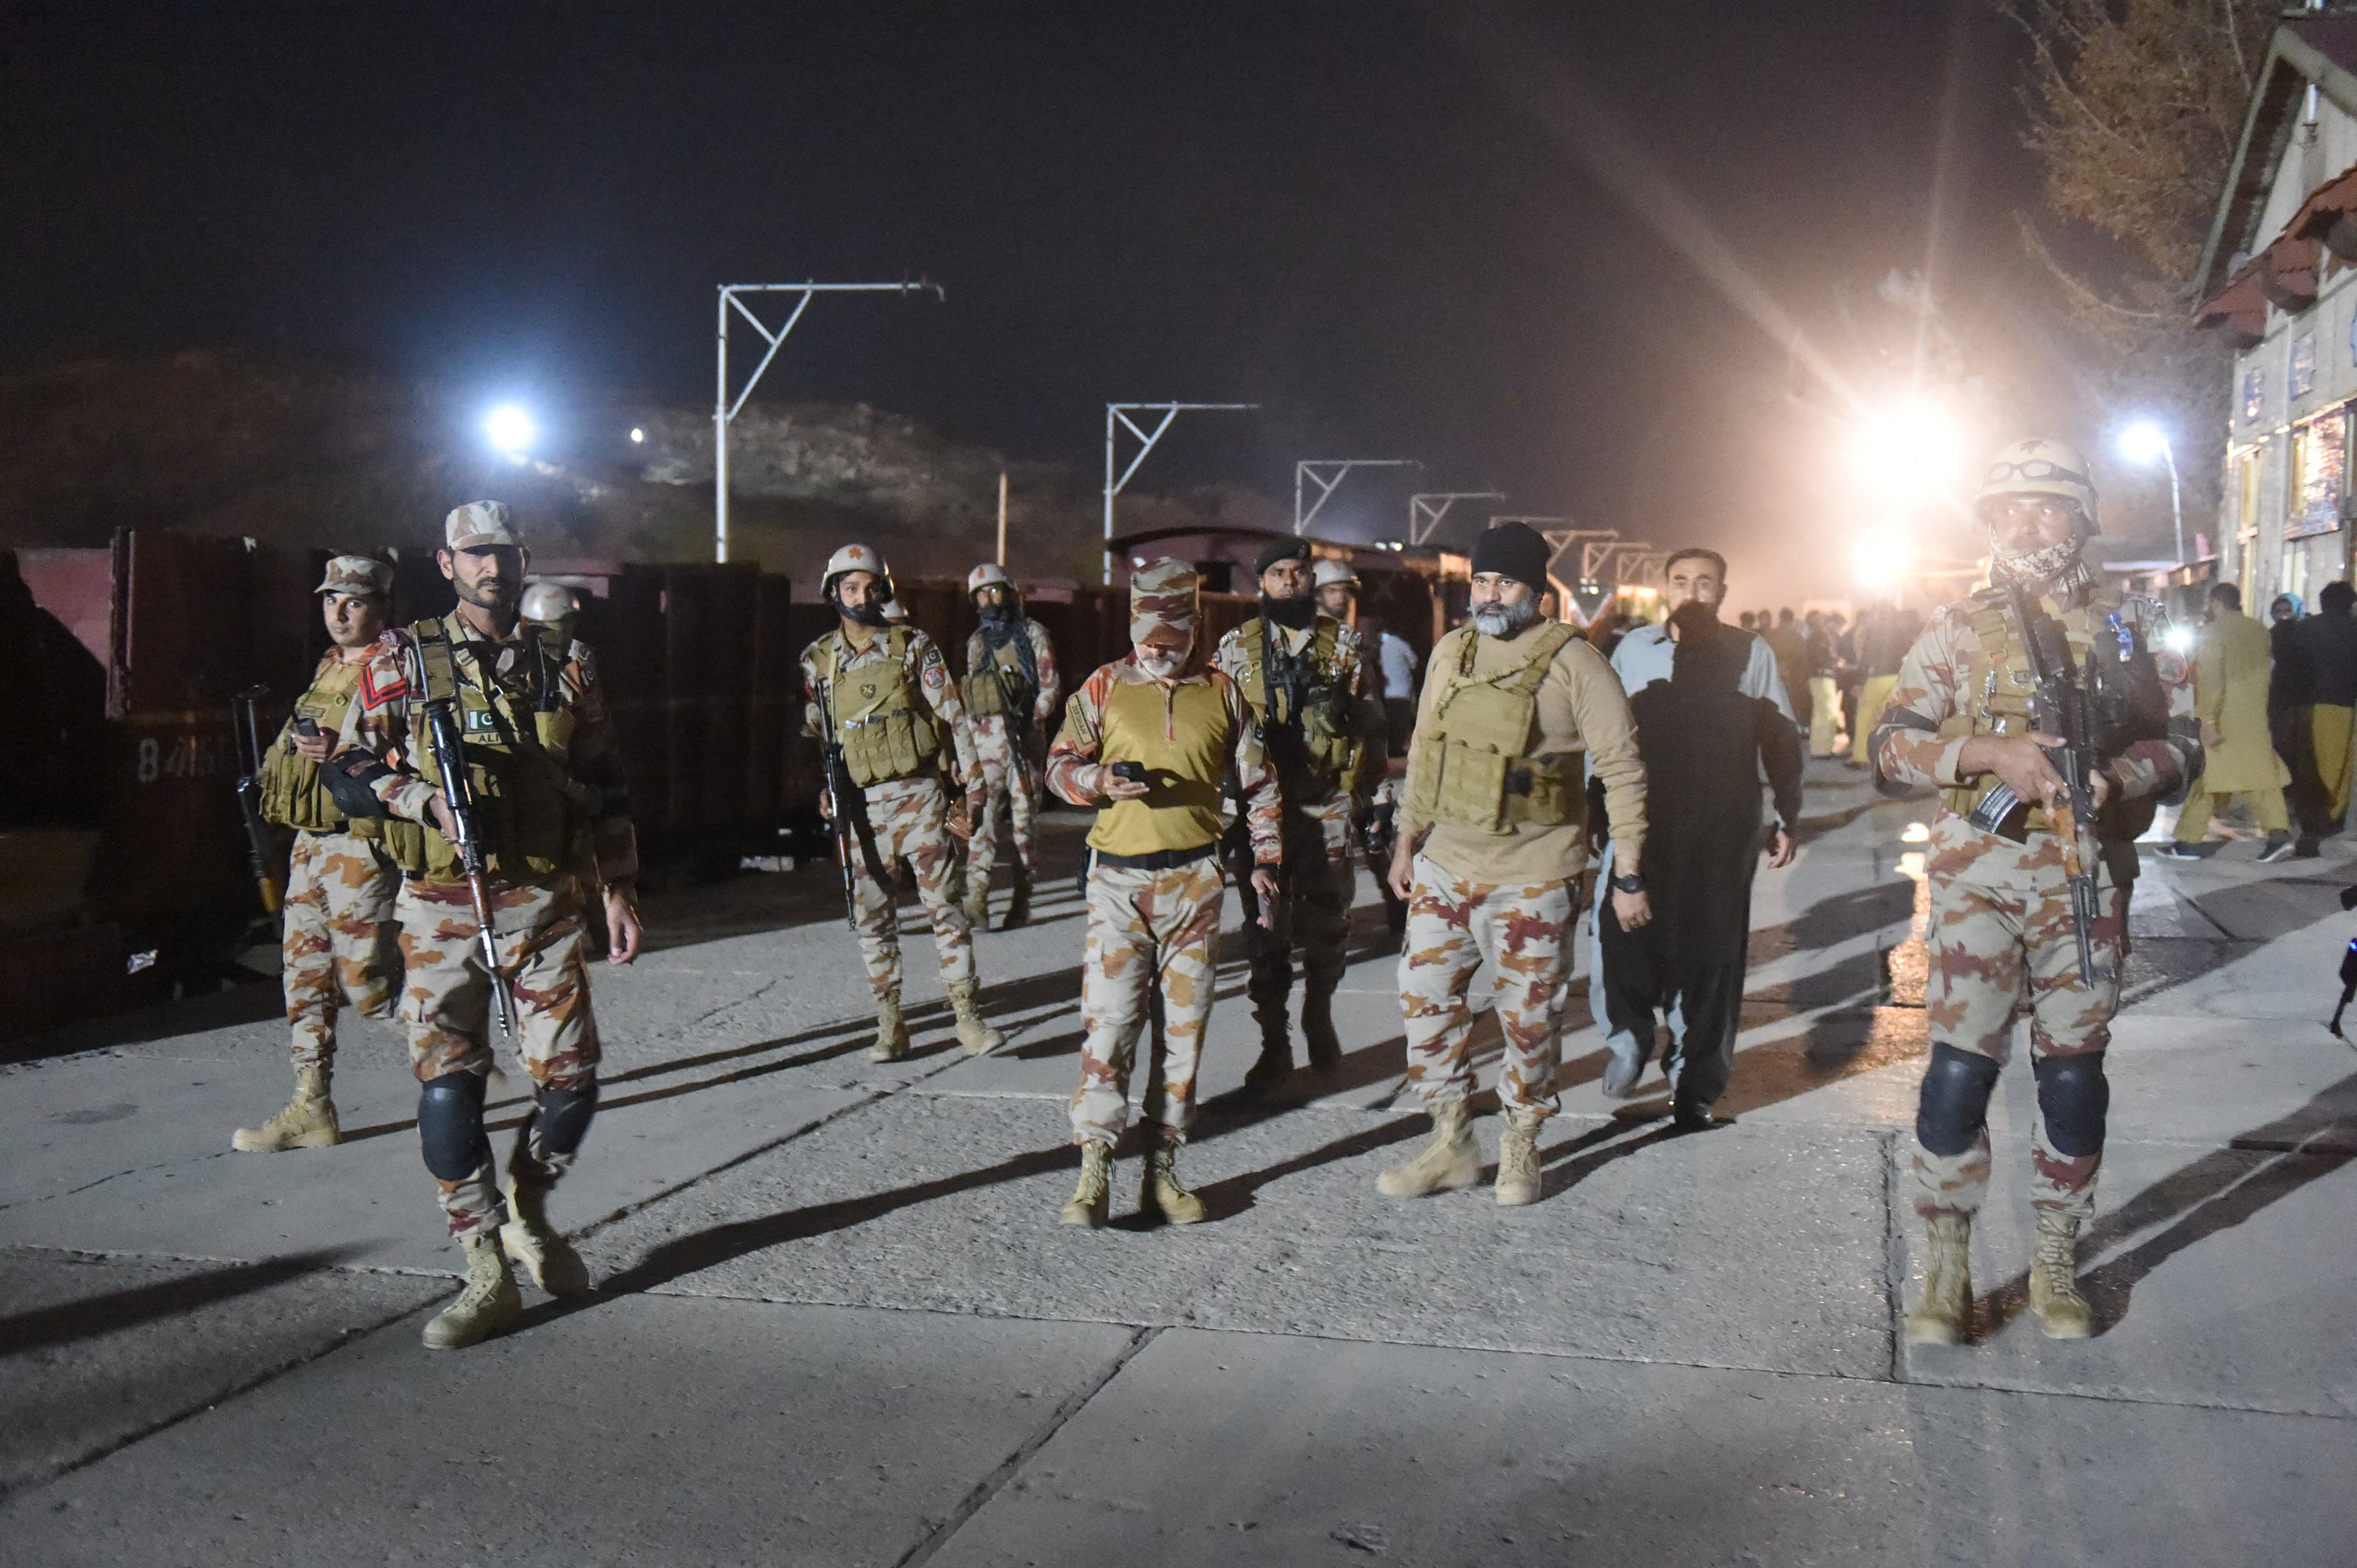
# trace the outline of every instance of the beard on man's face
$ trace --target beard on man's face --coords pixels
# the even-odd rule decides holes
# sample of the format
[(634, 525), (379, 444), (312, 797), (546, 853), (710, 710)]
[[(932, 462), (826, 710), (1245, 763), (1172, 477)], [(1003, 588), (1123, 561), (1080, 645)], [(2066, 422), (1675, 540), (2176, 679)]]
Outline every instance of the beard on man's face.
[(1511, 603), (1501, 601), (1477, 606), (1469, 617), (1479, 633), (1493, 638), (1511, 638), (1536, 618), (1538, 606), (1535, 596), (1527, 595), (1519, 600)]
[(513, 605), (517, 596), (517, 584), (505, 576), (487, 573), (471, 580), (453, 579), (458, 598), (470, 605), (486, 609), (504, 608)]
[(1291, 597), (1275, 599), (1264, 591), (1262, 597), (1263, 614), (1277, 624), (1291, 629), (1297, 629), (1309, 626), (1318, 612), (1316, 601), (1307, 591)]
[(888, 624), (884, 612), (884, 600), (871, 598), (856, 606), (845, 604), (838, 595), (834, 601), (839, 613), (857, 625), (871, 628), (882, 628)]

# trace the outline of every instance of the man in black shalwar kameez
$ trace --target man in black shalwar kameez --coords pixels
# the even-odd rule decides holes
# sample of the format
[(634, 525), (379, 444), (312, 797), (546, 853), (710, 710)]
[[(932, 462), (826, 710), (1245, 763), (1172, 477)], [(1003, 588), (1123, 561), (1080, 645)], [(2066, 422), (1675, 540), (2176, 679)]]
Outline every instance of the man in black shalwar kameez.
[(1677, 644), (1672, 677), (1643, 687), (1631, 698), (1648, 781), (1649, 822), (1644, 875), (1654, 915), (1648, 926), (1624, 932), (1603, 903), (1598, 908), (1603, 972), (1595, 977), (1614, 1038), (1649, 1056), (1656, 1035), (1656, 1014), (1666, 1014), (1674, 1037), (1663, 1065), (1673, 1085), (1676, 1124), (1691, 1131), (1710, 1125), (1709, 1111), (1728, 1082), (1745, 984), (1751, 886), (1761, 847), (1761, 768), (1769, 779), (1779, 820), (1768, 844), (1771, 867), (1792, 861), (1803, 766), (1798, 733), (1772, 703), (1738, 691), (1752, 639), (1724, 626), (1708, 602), (1682, 606), (1670, 621)]

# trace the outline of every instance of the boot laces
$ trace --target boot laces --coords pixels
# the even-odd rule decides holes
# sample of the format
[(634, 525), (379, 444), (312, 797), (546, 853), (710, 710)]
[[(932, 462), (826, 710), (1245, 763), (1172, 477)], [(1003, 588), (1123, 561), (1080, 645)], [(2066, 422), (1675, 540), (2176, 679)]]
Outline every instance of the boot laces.
[(2041, 1226), (2034, 1251), (2034, 1263), (2043, 1277), (2043, 1283), (2049, 1294), (2060, 1296), (2077, 1296), (2076, 1278), (2075, 1235), (2064, 1230)]

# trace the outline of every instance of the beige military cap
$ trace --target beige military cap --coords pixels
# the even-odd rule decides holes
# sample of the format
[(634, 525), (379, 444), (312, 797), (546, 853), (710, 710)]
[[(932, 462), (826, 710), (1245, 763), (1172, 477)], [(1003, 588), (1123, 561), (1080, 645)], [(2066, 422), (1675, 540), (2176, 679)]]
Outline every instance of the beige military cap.
[(455, 550), (504, 545), (521, 547), (524, 544), (517, 530), (512, 510), (506, 503), (491, 500), (469, 502), (452, 510), (446, 521), (446, 547)]
[(330, 559), (316, 594), (339, 593), (356, 596), (382, 596), (390, 593), (394, 575), (390, 564), (361, 555), (342, 555)]

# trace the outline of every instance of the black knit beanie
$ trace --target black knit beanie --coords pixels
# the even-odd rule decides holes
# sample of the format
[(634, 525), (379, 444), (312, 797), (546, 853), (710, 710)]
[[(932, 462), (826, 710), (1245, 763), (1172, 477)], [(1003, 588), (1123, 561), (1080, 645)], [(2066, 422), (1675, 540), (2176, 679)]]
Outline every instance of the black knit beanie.
[(1552, 553), (1543, 536), (1531, 527), (1518, 522), (1505, 522), (1489, 529), (1480, 535), (1473, 550), (1470, 570), (1473, 575), (1494, 574), (1509, 576), (1526, 584), (1535, 593), (1544, 593), (1548, 587), (1546, 570)]

